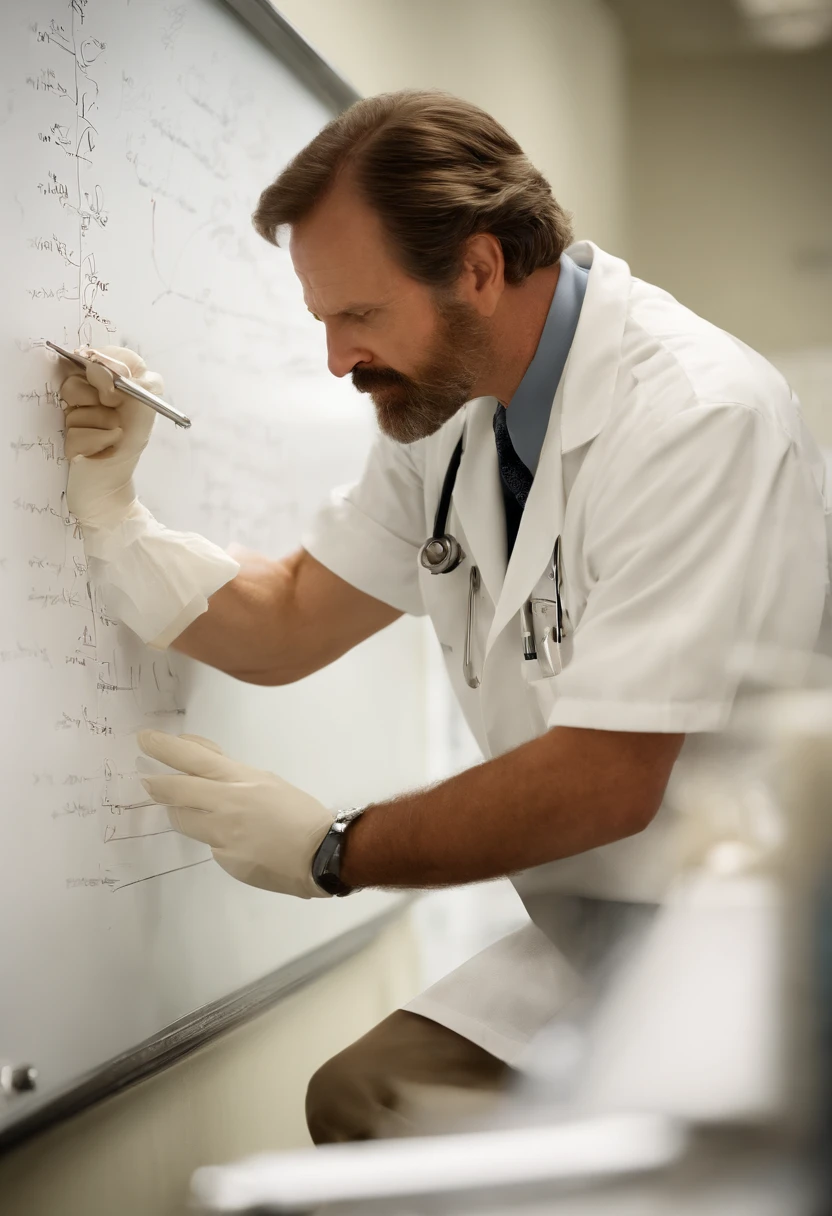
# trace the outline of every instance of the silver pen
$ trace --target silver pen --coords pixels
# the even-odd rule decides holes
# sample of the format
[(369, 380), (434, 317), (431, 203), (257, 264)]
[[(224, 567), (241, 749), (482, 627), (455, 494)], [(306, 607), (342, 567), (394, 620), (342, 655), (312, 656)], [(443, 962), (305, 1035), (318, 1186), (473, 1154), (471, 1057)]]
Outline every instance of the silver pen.
[[(161, 398), (150, 392), (131, 379), (112, 373), (114, 387), (142, 402), (161, 415), (183, 428), (188, 428), (192, 425), (190, 419)], [(46, 345), (60, 355), (86, 370), (88, 365), (97, 361), (68, 350), (46, 339)]]

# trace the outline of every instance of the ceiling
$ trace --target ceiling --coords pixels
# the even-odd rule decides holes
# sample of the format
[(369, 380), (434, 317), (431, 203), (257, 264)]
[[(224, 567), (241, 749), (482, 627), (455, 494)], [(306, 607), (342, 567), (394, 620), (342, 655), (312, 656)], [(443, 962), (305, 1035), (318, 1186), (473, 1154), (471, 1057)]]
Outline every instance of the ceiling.
[(664, 54), (701, 55), (748, 53), (759, 53), (772, 48), (764, 47), (754, 38), (749, 24), (744, 18), (736, 0), (605, 0), (606, 5), (616, 14), (629, 46), (638, 55)]

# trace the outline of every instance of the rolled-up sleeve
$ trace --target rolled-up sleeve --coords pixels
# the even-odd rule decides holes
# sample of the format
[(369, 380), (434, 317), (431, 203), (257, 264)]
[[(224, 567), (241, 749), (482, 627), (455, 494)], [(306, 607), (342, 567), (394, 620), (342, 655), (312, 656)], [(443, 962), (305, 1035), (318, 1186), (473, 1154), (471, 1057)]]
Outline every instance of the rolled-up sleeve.
[(608, 478), (599, 480), (587, 506), (584, 560), (590, 590), (571, 642), (571, 658), (556, 681), (557, 697), (548, 724), (604, 729), (680, 733), (720, 729), (728, 717), (740, 675), (739, 656), (762, 646), (811, 651), (817, 640), (827, 588), (827, 559), (823, 499), (808, 462), (785, 430), (753, 409), (732, 402), (691, 406), (638, 440), (631, 451), (618, 451)]
[(414, 451), (419, 446), (405, 447), (379, 434), (372, 446), (361, 479), (355, 484), (334, 490), (328, 501), (318, 512), (302, 539), (303, 548), (338, 576), (367, 594), (411, 615), (424, 615), (426, 611), (419, 588), (418, 571), (418, 553), (426, 535), (423, 480)]

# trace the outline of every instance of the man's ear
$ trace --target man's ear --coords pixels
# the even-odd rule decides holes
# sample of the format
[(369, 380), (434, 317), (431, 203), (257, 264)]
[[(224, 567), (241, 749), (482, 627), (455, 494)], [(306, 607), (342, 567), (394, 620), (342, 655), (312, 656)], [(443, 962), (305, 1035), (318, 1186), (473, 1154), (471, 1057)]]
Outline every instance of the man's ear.
[(498, 239), (491, 233), (481, 233), (470, 237), (466, 243), (460, 280), (460, 296), (484, 317), (491, 317), (497, 308), (505, 286), (505, 265), (502, 247)]

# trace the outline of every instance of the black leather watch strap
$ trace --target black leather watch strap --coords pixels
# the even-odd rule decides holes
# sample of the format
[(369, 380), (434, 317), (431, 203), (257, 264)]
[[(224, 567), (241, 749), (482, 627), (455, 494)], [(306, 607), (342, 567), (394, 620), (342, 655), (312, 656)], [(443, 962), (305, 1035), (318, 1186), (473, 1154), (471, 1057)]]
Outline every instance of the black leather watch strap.
[(332, 825), (318, 849), (313, 859), (312, 868), (313, 879), (321, 889), (334, 896), (343, 897), (352, 893), (354, 889), (346, 884), (341, 878), (340, 874), (344, 836), (351, 823), (361, 815), (363, 807), (337, 812)]

